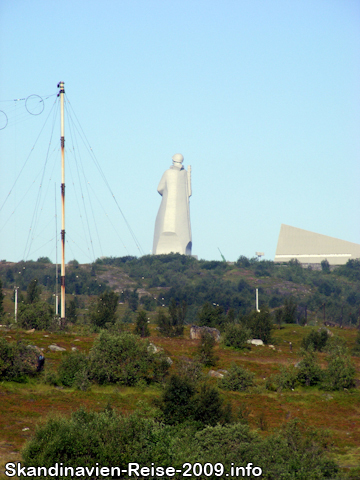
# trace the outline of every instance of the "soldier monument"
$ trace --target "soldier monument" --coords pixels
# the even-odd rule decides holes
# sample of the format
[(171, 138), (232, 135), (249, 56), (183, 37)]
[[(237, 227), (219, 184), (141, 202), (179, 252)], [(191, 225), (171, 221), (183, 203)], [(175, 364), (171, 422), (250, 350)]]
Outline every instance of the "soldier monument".
[(173, 164), (163, 175), (158, 186), (157, 192), (162, 196), (161, 204), (156, 218), (153, 247), (153, 254), (160, 254), (177, 253), (191, 255), (192, 243), (190, 220), (189, 201), (191, 194), (191, 167), (188, 165), (188, 171), (185, 170), (182, 164), (184, 160), (183, 154), (175, 154), (172, 158)]

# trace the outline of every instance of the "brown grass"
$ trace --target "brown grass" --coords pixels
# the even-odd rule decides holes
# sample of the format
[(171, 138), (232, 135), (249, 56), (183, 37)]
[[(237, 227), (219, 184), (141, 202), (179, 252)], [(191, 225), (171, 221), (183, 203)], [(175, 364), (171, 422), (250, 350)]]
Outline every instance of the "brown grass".
[[(233, 361), (256, 373), (256, 387), (249, 393), (227, 392), (223, 393), (232, 404), (235, 413), (240, 404), (246, 404), (250, 411), (250, 425), (258, 429), (261, 421), (267, 428), (264, 434), (294, 418), (300, 418), (313, 427), (328, 430), (335, 448), (333, 454), (340, 464), (350, 466), (360, 465), (360, 389), (349, 392), (325, 392), (315, 388), (298, 388), (293, 392), (270, 392), (264, 389), (264, 378), (278, 371), (281, 365), (298, 362), (301, 340), (310, 330), (294, 325), (288, 325), (281, 329), (274, 329), (273, 333), (275, 350), (267, 346), (259, 347), (251, 346), (248, 350), (236, 351), (217, 344), (216, 353), (219, 359), (215, 369), (228, 369)], [(94, 386), (87, 392), (44, 385), (35, 379), (26, 384), (7, 382), (0, 383), (0, 471), (3, 472), (5, 463), (9, 461), (19, 461), (21, 448), (34, 432), (36, 425), (50, 414), (58, 413), (67, 415), (81, 406), (97, 410), (103, 409), (109, 403), (115, 408), (124, 413), (132, 411), (139, 407), (139, 400), (151, 405), (152, 399), (160, 395), (161, 390), (156, 388), (143, 389), (114, 386)], [(11, 341), (23, 340), (44, 349), (47, 369), (55, 371), (61, 360), (62, 353), (49, 351), (48, 346), (54, 343), (71, 351), (71, 347), (76, 347), (87, 354), (90, 349), (97, 334), (78, 335), (74, 326), (70, 333), (35, 332), (29, 335), (20, 330), (0, 331), (0, 335)], [(159, 336), (154, 325), (150, 325), (151, 336), (149, 340), (156, 345), (162, 347), (174, 362), (172, 370), (181, 358), (195, 358), (198, 341), (189, 339), (189, 326), (185, 330), (184, 337), (171, 339)], [(330, 329), (345, 339), (349, 348), (355, 344), (356, 330)], [(360, 358), (352, 357), (357, 373), (357, 380), (360, 380)], [(320, 362), (326, 366), (326, 354), (320, 354)], [(290, 340), (293, 346), (292, 353), (289, 347)], [(131, 330), (133, 325), (125, 327)]]

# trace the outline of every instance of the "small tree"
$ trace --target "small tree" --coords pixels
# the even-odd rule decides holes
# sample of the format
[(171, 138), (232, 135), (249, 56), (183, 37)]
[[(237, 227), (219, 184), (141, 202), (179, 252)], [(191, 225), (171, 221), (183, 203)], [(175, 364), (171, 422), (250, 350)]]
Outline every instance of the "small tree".
[(32, 304), (38, 301), (40, 296), (41, 290), (41, 288), (39, 284), (37, 279), (33, 279), (29, 284), (27, 290), (27, 296), (26, 301), (28, 304)]
[(253, 385), (254, 374), (248, 370), (244, 368), (233, 363), (230, 368), (228, 373), (222, 378), (219, 384), (220, 388), (227, 390), (234, 391), (245, 391), (249, 387)]
[(325, 259), (321, 261), (321, 266), (322, 272), (326, 273), (330, 273), (330, 265), (327, 259)]
[(275, 321), (278, 326), (279, 329), (281, 329), (281, 325), (283, 320), (283, 310), (280, 308), (276, 310), (275, 315)]
[(283, 313), (283, 321), (288, 324), (295, 323), (296, 321), (296, 313), (297, 305), (295, 301), (292, 297), (288, 298), (285, 298), (284, 302)]
[(353, 347), (352, 354), (356, 356), (360, 356), (360, 331), (358, 331), (355, 343), (355, 346)]
[(164, 311), (160, 308), (159, 308), (156, 321), (158, 328), (159, 332), (163, 335), (168, 337), (172, 337), (179, 336), (183, 334), (184, 327), (184, 323), (186, 312), (187, 307), (185, 301), (180, 305), (176, 305), (176, 301), (173, 297), (170, 302), (169, 309), (169, 315), (166, 315)]
[(209, 302), (206, 302), (198, 312), (198, 320), (199, 318), (198, 325), (201, 326), (207, 326), (213, 328), (217, 328), (224, 323), (224, 315), (223, 308), (217, 305), (213, 305)]
[(160, 352), (155, 354), (148, 350), (148, 345), (137, 336), (126, 332), (120, 334), (110, 333), (104, 330), (95, 341), (89, 355), (89, 379), (101, 384), (119, 383), (124, 385), (133, 386), (141, 380), (148, 382), (162, 380), (169, 368), (169, 364), (166, 357)]
[(90, 319), (93, 325), (99, 328), (105, 328), (106, 323), (110, 323), (114, 324), (116, 320), (116, 311), (118, 303), (119, 297), (115, 292), (111, 291), (106, 291), (98, 297), (98, 299), (95, 305), (93, 305), (90, 315)]
[(162, 335), (166, 337), (170, 337), (172, 332), (172, 328), (171, 321), (170, 317), (166, 314), (162, 308), (160, 307), (157, 314), (156, 321), (157, 326), (160, 333)]
[(333, 390), (331, 391), (347, 389), (351, 388), (355, 386), (355, 377), (356, 371), (350, 357), (345, 350), (337, 350), (330, 356), (330, 360), (327, 368), (324, 373), (324, 377), (323, 388), (326, 390)]
[(262, 307), (260, 312), (255, 311), (251, 313), (249, 317), (245, 317), (246, 325), (250, 328), (253, 338), (260, 339), (266, 344), (271, 342), (271, 331), (273, 327), (273, 321), (268, 309), (266, 307)]
[(134, 313), (137, 309), (139, 304), (139, 296), (136, 288), (129, 294), (128, 301), (129, 307)]
[(247, 344), (247, 340), (251, 339), (251, 330), (241, 323), (236, 324), (228, 324), (225, 328), (224, 336), (223, 337), (223, 341), (224, 345), (238, 349), (244, 348)]
[(215, 340), (213, 336), (210, 332), (204, 331), (201, 334), (200, 344), (198, 348), (199, 361), (206, 366), (214, 366), (217, 362), (218, 358), (216, 356), (214, 352)]
[(38, 356), (34, 349), (30, 348), (21, 341), (8, 343), (4, 338), (0, 338), (0, 380), (14, 381), (21, 382), (26, 381), (26, 377), (29, 375), (35, 375), (37, 371), (37, 364)]
[(310, 331), (308, 335), (307, 336), (303, 338), (301, 345), (305, 350), (312, 350), (321, 352), (325, 347), (328, 341), (329, 337), (329, 336), (326, 329), (321, 329), (320, 331), (316, 331), (314, 330)]
[(240, 267), (241, 268), (246, 268), (250, 267), (251, 264), (249, 260), (246, 256), (242, 255), (241, 255), (236, 262), (236, 266)]
[(53, 314), (51, 306), (47, 302), (37, 301), (39, 302), (28, 304), (20, 304), (18, 312), (18, 322), (19, 326), (26, 329), (30, 329), (34, 328), (40, 330), (48, 330), (52, 325), (52, 316)]
[(199, 392), (192, 398), (193, 419), (206, 425), (216, 426), (219, 423), (229, 423), (231, 420), (231, 408), (230, 404), (226, 403), (217, 388), (211, 385), (205, 383), (201, 385)]
[(323, 373), (315, 355), (313, 351), (309, 350), (311, 351), (303, 352), (303, 359), (299, 362), (298, 366), (298, 370), (297, 379), (300, 383), (306, 386), (311, 386), (319, 384), (323, 378)]
[(68, 387), (72, 387), (76, 382), (77, 376), (79, 372), (84, 371), (88, 372), (88, 366), (89, 362), (87, 357), (84, 353), (80, 352), (72, 352), (64, 357), (61, 362), (58, 369), (58, 378), (61, 384)]
[(137, 316), (135, 330), (134, 328), (134, 333), (141, 336), (142, 338), (150, 336), (150, 331), (149, 331), (147, 315), (145, 311), (141, 310), (142, 311), (139, 311)]
[(37, 260), (38, 263), (47, 263), (52, 264), (52, 261), (48, 258), (50, 257), (46, 257), (42, 256), (43, 257), (39, 257)]
[(195, 393), (195, 388), (192, 382), (185, 377), (181, 377), (177, 375), (172, 375), (169, 380), (166, 386), (161, 400), (158, 405), (162, 413), (164, 422), (171, 425), (184, 422), (192, 415), (192, 408), (191, 399)]
[(76, 301), (73, 299), (71, 299), (69, 303), (67, 308), (66, 315), (67, 319), (72, 322), (75, 323), (77, 319), (77, 314)]
[(172, 327), (172, 336), (179, 336), (183, 334), (185, 318), (186, 314), (187, 308), (186, 302), (184, 300), (181, 305), (177, 305), (175, 300), (173, 297), (170, 302), (169, 309), (169, 313), (171, 321)]

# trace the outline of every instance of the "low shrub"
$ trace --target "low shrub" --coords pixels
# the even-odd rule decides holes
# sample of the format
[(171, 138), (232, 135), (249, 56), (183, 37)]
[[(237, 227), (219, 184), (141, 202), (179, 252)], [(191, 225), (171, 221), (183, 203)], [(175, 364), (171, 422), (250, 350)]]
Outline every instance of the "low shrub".
[(138, 312), (136, 320), (136, 323), (134, 331), (135, 334), (140, 335), (142, 338), (150, 336), (150, 331), (148, 326), (148, 322), (147, 313), (143, 310), (142, 310)]
[(297, 379), (300, 384), (307, 386), (311, 386), (315, 385), (320, 384), (323, 378), (323, 372), (321, 368), (313, 351), (304, 351), (302, 360), (299, 363), (297, 368), (298, 370), (297, 375)]
[(223, 339), (223, 344), (226, 346), (232, 347), (236, 349), (242, 349), (248, 346), (247, 344), (247, 340), (251, 339), (252, 335), (251, 334), (251, 330), (243, 325), (241, 322), (237, 324), (228, 324), (225, 328)]
[(215, 366), (219, 358), (215, 354), (214, 350), (215, 344), (215, 340), (213, 336), (210, 332), (204, 331), (201, 334), (201, 338), (200, 343), (198, 347), (198, 356), (199, 362), (206, 366)]
[(303, 338), (301, 345), (306, 351), (311, 349), (315, 351), (319, 351), (319, 352), (323, 351), (328, 341), (329, 337), (326, 329), (321, 329), (318, 331), (312, 330), (308, 335)]
[(218, 389), (206, 383), (197, 386), (188, 379), (177, 375), (172, 375), (169, 380), (165, 388), (162, 398), (155, 402), (160, 409), (162, 413), (161, 419), (167, 424), (173, 425), (189, 421), (193, 421), (207, 425), (215, 425), (218, 423), (228, 423), (231, 419), (231, 406), (225, 402)]
[(289, 366), (287, 367), (281, 367), (280, 373), (272, 375), (268, 377), (265, 384), (267, 389), (272, 391), (287, 390), (294, 389), (297, 384), (297, 372), (294, 366)]
[[(115, 412), (110, 407), (102, 412), (88, 412), (82, 409), (72, 414), (70, 418), (52, 417), (38, 427), (32, 438), (25, 446), (22, 452), (24, 467), (51, 467), (58, 463), (75, 470), (68, 478), (95, 478), (94, 466), (123, 466), (135, 461), (142, 466), (151, 466), (172, 467), (183, 470), (183, 463), (188, 462), (202, 468), (213, 465), (213, 470), (206, 475), (207, 479), (225, 478), (226, 472), (230, 472), (233, 465), (245, 465), (259, 466), (262, 470), (261, 478), (266, 480), (275, 479), (311, 480), (328, 479), (336, 480), (339, 470), (337, 464), (328, 458), (328, 440), (324, 435), (306, 428), (298, 421), (292, 421), (279, 430), (264, 437), (244, 424), (239, 423), (209, 426), (203, 427), (195, 424), (165, 425), (135, 414), (124, 416)], [(116, 471), (101, 476), (104, 480), (121, 477), (120, 472)], [(157, 472), (159, 477), (167, 478), (161, 472)], [(86, 474), (85, 466), (93, 472)]]
[(111, 333), (104, 330), (94, 343), (89, 355), (89, 378), (97, 383), (101, 384), (118, 383), (129, 386), (136, 385), (140, 379), (144, 379), (147, 383), (162, 380), (169, 368), (169, 363), (167, 359), (161, 352), (157, 353), (153, 353), (148, 347), (148, 343), (143, 341), (137, 336), (126, 332), (118, 333)]
[(53, 320), (53, 313), (52, 308), (47, 302), (38, 301), (30, 304), (20, 304), (19, 308), (18, 317), (18, 325), (22, 328), (26, 329), (30, 329), (34, 328), (37, 330), (48, 330), (55, 327)]
[(225, 390), (236, 391), (244, 391), (253, 385), (254, 374), (248, 370), (240, 366), (233, 363), (230, 368), (228, 374), (224, 375), (224, 376), (219, 383), (220, 388)]
[(60, 383), (65, 386), (70, 387), (74, 386), (77, 382), (79, 378), (79, 373), (84, 374), (84, 372), (87, 374), (89, 366), (89, 361), (87, 357), (84, 353), (80, 352), (74, 352), (65, 356), (62, 360), (59, 366), (58, 371), (58, 379)]
[(356, 371), (354, 365), (352, 364), (350, 356), (346, 352), (342, 351), (331, 354), (329, 362), (327, 368), (324, 373), (323, 389), (332, 391), (347, 389), (355, 387), (355, 375)]
[(37, 371), (38, 355), (34, 349), (26, 345), (22, 341), (16, 342), (7, 342), (4, 338), (0, 338), (0, 379), (9, 381), (24, 382), (27, 380), (28, 376), (32, 376), (36, 375)]

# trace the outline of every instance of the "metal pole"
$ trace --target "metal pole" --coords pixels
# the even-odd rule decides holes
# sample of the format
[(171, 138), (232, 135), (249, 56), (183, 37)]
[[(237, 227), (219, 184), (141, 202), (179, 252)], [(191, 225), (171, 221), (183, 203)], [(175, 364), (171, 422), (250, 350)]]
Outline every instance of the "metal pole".
[(56, 237), (55, 235), (56, 243), (55, 241), (56, 249), (56, 278), (55, 297), (55, 314), (57, 317), (59, 311), (58, 306), (58, 243), (57, 238), (58, 240), (57, 233), (57, 211), (56, 192), (56, 182), (55, 184), (55, 229)]
[(256, 288), (256, 312), (260, 312), (259, 308), (258, 307), (258, 288)]
[(61, 308), (61, 325), (64, 326), (65, 324), (65, 157), (64, 146), (65, 142), (64, 133), (64, 82), (59, 82), (58, 87), (60, 90), (58, 95), (60, 96), (61, 125), (61, 203), (62, 217), (61, 240)]
[(18, 296), (18, 288), (20, 287), (14, 287), (15, 289), (15, 323), (17, 323), (17, 312), (18, 308), (17, 310)]

